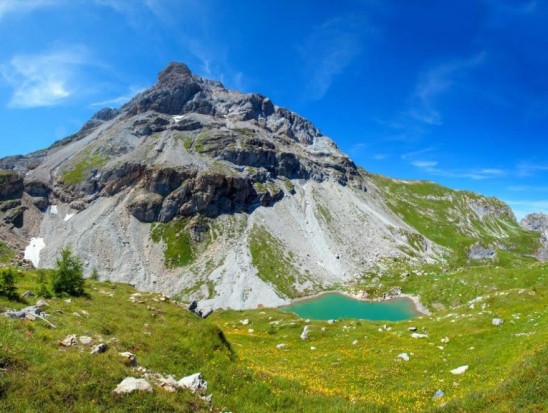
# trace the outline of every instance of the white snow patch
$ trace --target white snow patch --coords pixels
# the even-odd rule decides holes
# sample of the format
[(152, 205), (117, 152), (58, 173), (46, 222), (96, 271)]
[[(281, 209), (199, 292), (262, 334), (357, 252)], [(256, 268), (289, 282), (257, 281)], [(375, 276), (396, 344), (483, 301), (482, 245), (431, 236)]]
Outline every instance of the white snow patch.
[(184, 117), (185, 116), (178, 115), (174, 115), (176, 116), (172, 116), (172, 119), (176, 122), (177, 122), (181, 121)]
[(56, 205), (52, 205), (50, 208), (50, 214), (55, 215), (59, 214), (58, 213), (58, 207)]
[(29, 245), (26, 248), (24, 254), (24, 259), (30, 260), (37, 269), (40, 259), (40, 251), (45, 247), (45, 243), (43, 238), (32, 238)]
[(64, 218), (64, 220), (65, 222), (70, 220), (71, 218), (75, 216), (75, 213), (69, 213), (71, 214), (67, 214)]

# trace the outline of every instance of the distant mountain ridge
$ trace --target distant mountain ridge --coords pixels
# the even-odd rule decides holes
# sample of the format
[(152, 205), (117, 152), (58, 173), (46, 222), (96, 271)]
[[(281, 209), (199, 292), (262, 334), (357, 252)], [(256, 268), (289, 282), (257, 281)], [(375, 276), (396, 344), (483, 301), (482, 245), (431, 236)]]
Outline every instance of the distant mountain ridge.
[[(501, 201), (466, 192), (453, 191), (431, 183), (394, 180), (371, 174), (358, 167), (309, 121), (257, 94), (245, 94), (225, 89), (221, 83), (200, 78), (181, 63), (171, 63), (159, 74), (157, 83), (118, 109), (101, 109), (75, 134), (53, 144), (50, 148), (25, 156), (0, 159), (0, 238), (33, 259), (36, 266), (52, 266), (60, 249), (69, 242), (84, 259), (88, 275), (95, 267), (104, 278), (133, 283), (139, 288), (180, 295), (185, 300), (199, 299), (204, 306), (242, 308), (285, 304), (289, 298), (355, 282), (374, 272), (381, 274), (403, 265), (447, 264), (474, 259), (473, 246), (519, 254), (530, 254), (539, 248), (538, 234), (520, 228), (508, 206)], [(28, 246), (32, 238), (43, 240), (45, 247), (38, 251)]]

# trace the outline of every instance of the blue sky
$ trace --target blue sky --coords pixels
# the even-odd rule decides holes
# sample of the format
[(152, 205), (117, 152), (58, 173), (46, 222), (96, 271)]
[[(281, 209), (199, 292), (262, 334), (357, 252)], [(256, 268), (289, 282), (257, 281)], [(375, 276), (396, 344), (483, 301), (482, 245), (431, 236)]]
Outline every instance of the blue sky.
[(155, 82), (157, 73), (170, 61), (183, 61), (197, 74), (224, 82), (226, 87), (269, 96), (276, 104), (290, 108), (309, 119), (366, 170), (399, 178), (432, 180), (453, 188), (471, 190), (498, 197), (509, 203), (519, 217), (530, 211), (548, 211), (548, 7), (548, 2), (537, 0), (432, 0), (412, 1), (368, 0), (279, 0), (266, 2), (243, 0), (0, 0), (0, 156), (27, 153), (44, 147), (77, 130), (96, 111), (104, 106), (116, 107)]

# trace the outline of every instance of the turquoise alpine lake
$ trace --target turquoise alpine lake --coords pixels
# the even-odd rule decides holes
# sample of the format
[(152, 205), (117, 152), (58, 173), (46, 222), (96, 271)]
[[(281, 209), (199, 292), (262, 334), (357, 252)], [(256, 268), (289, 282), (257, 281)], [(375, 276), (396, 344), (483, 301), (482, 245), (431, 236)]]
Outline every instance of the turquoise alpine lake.
[(317, 320), (323, 320), (347, 318), (370, 320), (397, 321), (410, 319), (418, 315), (418, 313), (412, 300), (408, 298), (400, 298), (377, 302), (373, 301), (365, 301), (354, 299), (342, 294), (336, 293), (328, 293), (312, 298), (298, 301), (282, 308), (283, 311), (294, 313), (302, 318), (307, 318)]

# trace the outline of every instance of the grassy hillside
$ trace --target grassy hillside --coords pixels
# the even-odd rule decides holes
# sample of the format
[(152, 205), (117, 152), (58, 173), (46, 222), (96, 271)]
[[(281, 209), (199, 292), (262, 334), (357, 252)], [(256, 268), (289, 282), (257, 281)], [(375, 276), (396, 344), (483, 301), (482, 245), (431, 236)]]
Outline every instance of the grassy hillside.
[(14, 259), (16, 255), (12, 248), (7, 244), (1, 241), (0, 242), (0, 264), (3, 264), (8, 263), (13, 259)]
[(523, 230), (516, 221), (510, 208), (500, 200), (465, 191), (453, 190), (428, 181), (403, 181), (372, 174), (367, 174), (373, 179), (390, 208), (406, 222), (427, 238), (450, 250), (449, 262), (456, 266), (464, 265), (467, 260), (467, 253), (470, 247), (477, 243), (484, 246), (494, 245), (500, 250), (505, 250), (518, 254), (532, 254), (540, 248), (539, 234)]
[[(87, 281), (88, 298), (51, 299), (46, 310), (55, 330), (41, 320), (25, 321), (0, 318), (0, 411), (18, 412), (99, 411), (127, 412), (174, 411), (300, 412), (317, 411), (343, 412), (394, 411), (543, 411), (548, 408), (548, 396), (546, 363), (548, 335), (546, 274), (548, 265), (528, 262), (514, 268), (476, 267), (432, 277), (411, 275), (407, 281), (409, 290), (422, 296), (435, 314), (401, 322), (376, 322), (345, 320), (333, 323), (310, 321), (309, 341), (299, 339), (306, 321), (276, 309), (261, 309), (250, 311), (219, 311), (203, 321), (180, 306), (153, 293), (134, 295), (136, 291), (128, 285)], [(142, 374), (124, 364), (117, 353), (123, 351), (135, 352), (140, 366), (164, 375), (171, 374), (178, 378), (200, 371), (207, 382), (214, 402), (210, 405), (188, 392), (170, 393), (156, 386), (152, 394), (113, 395), (112, 391), (123, 378)], [(88, 347), (81, 345), (64, 349), (57, 344), (68, 334), (86, 335), (109, 346), (105, 354), (91, 355)], [(20, 272), (17, 281), (19, 292), (38, 290), (39, 272)], [(27, 304), (9, 301), (0, 297), (0, 308), (19, 308)], [(429, 337), (420, 339), (412, 338), (408, 329), (411, 325)], [(468, 364), (470, 369), (461, 376), (451, 375), (450, 370)], [(503, 326), (492, 326), (492, 317), (504, 318)], [(439, 388), (445, 392), (444, 397), (433, 401), (433, 395)], [(397, 355), (404, 352), (409, 353), (410, 361), (399, 360)]]

